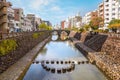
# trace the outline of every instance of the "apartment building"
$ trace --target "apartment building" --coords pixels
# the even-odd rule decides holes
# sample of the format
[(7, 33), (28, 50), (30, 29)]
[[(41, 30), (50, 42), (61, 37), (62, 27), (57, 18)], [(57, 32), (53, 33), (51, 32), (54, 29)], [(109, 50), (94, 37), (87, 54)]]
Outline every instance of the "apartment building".
[(37, 30), (35, 18), (36, 18), (35, 15), (36, 14), (27, 14), (27, 19), (28, 17), (29, 21), (30, 19), (33, 27), (33, 30), (36, 31)]
[(20, 31), (24, 31), (22, 29), (24, 26), (24, 16), (23, 9), (21, 8), (14, 8), (14, 12), (15, 18), (14, 17), (15, 21), (15, 25), (18, 26), (19, 30)]
[(75, 27), (80, 28), (82, 23), (82, 16), (81, 18), (80, 13), (76, 14), (75, 16), (71, 16), (66, 19), (64, 23), (64, 27), (67, 28), (71, 29), (71, 28)]
[[(8, 7), (12, 6), (13, 5), (9, 2), (6, 2), (6, 0), (0, 0), (0, 32), (9, 32), (8, 21), (8, 16), (10, 20), (11, 15), (6, 14), (8, 13)], [(9, 25), (10, 25), (10, 24), (9, 23)]]
[(50, 21), (43, 21), (43, 23), (44, 23), (48, 26), (52, 26), (52, 25)]
[(30, 20), (26, 17), (24, 17), (24, 27), (22, 27), (22, 30), (25, 31), (32, 31), (33, 27), (31, 21), (32, 20)]
[(103, 20), (101, 23), (100, 21), (100, 26), (98, 27), (102, 28), (104, 26), (104, 2), (103, 2), (99, 4), (98, 7), (98, 16), (102, 18)]
[(42, 23), (42, 19), (38, 17), (35, 17), (36, 27), (37, 30), (39, 30), (39, 25)]
[(118, 0), (104, 0), (104, 25), (105, 27), (103, 28), (107, 28), (108, 25), (111, 20), (116, 19), (120, 19), (120, 1)]
[(61, 21), (61, 29), (64, 29), (65, 27), (65, 21)]
[(97, 16), (98, 18), (98, 10), (94, 10), (94, 11), (86, 13), (82, 20), (83, 25), (84, 24), (87, 24), (88, 25), (92, 19), (96, 18)]
[(7, 17), (8, 21), (9, 32), (15, 32), (15, 28), (16, 29), (14, 25), (15, 22), (14, 17), (15, 17), (13, 8), (10, 6), (9, 8), (8, 6), (7, 13), (8, 19)]

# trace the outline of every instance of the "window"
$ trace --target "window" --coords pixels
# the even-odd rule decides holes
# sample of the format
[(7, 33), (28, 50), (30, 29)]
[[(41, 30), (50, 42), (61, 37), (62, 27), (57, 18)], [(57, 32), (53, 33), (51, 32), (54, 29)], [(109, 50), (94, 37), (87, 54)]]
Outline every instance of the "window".
[(106, 20), (109, 20), (109, 18), (106, 18)]
[(104, 1), (107, 2), (109, 2), (109, 0)]
[(112, 8), (112, 11), (115, 11), (115, 8)]
[(106, 15), (107, 16), (109, 16), (108, 12)]
[(109, 9), (106, 9), (106, 11), (109, 11)]
[(18, 26), (18, 23), (16, 23), (16, 26)]
[(112, 13), (112, 15), (115, 15), (115, 13)]
[(19, 14), (19, 12), (16, 13)]

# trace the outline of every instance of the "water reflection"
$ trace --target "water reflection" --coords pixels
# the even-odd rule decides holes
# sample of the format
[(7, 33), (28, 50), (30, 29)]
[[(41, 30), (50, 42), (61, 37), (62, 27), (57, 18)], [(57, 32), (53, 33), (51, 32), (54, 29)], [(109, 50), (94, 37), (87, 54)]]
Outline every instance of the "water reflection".
[[(67, 60), (65, 59), (77, 59), (77, 58), (81, 60), (82, 61), (87, 61), (87, 60), (73, 45), (73, 44), (68, 41), (62, 42), (61, 41), (57, 42), (50, 41), (43, 49), (36, 58), (35, 61), (48, 60), (52, 60), (50, 59), (54, 60), (55, 58), (56, 62), (53, 64), (52, 65), (53, 61), (49, 62), (51, 64), (48, 64), (45, 62), (47, 64), (43, 65), (42, 63), (38, 64), (32, 64), (26, 74), (23, 80), (107, 80), (107, 78), (96, 68), (97, 67), (91, 64), (75, 64), (75, 65), (74, 69), (70, 72), (67, 72), (72, 69), (69, 68), (68, 71), (65, 71), (64, 72), (63, 74), (63, 68), (65, 70), (65, 69), (67, 70), (66, 68), (70, 67), (72, 65), (66, 64), (65, 63), (69, 63), (65, 61)], [(61, 65), (61, 63), (59, 60), (57, 63), (57, 59), (63, 61)], [(63, 64), (64, 62), (64, 65)]]
[(58, 35), (54, 34), (52, 36), (52, 41), (54, 41), (58, 40), (59, 36), (58, 38)]

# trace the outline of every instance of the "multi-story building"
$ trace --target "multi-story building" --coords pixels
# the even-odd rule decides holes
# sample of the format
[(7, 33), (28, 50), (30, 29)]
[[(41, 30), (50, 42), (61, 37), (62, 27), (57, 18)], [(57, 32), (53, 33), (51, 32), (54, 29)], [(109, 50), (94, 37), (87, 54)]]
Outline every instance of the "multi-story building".
[(26, 17), (24, 17), (24, 27), (22, 27), (22, 30), (25, 31), (32, 31), (33, 27), (31, 21), (32, 20), (30, 20)]
[(120, 19), (120, 1), (118, 0), (104, 0), (104, 28), (107, 28), (108, 25), (111, 20), (116, 19)]
[(91, 20), (91, 12), (87, 12), (89, 13), (86, 13), (82, 20), (82, 23), (85, 24), (89, 24)]
[(74, 27), (80, 28), (82, 23), (82, 18), (79, 13), (77, 15), (69, 17), (65, 20), (64, 24), (64, 28), (69, 28), (70, 29)]
[(98, 17), (98, 10), (94, 10), (96, 11), (92, 11), (91, 14), (91, 19), (89, 20), (93, 20), (93, 19)]
[(14, 25), (15, 22), (14, 17), (15, 17), (13, 8), (10, 6), (10, 8), (9, 6), (7, 10), (8, 22), (9, 32), (15, 32), (16, 27)]
[(36, 31), (37, 29), (35, 18), (36, 18), (35, 15), (36, 14), (27, 14), (27, 18), (30, 19), (33, 27), (33, 31)]
[(86, 13), (82, 20), (83, 25), (84, 24), (87, 24), (88, 25), (92, 19), (96, 18), (97, 16), (98, 18), (98, 10), (94, 10), (94, 11)]
[(22, 29), (24, 26), (24, 16), (23, 9), (21, 8), (14, 8), (14, 12), (15, 18), (14, 17), (15, 21), (15, 23), (18, 27), (19, 25), (19, 31), (22, 31)]
[(103, 21), (101, 22), (100, 23), (100, 28), (102, 28), (104, 26), (104, 2), (103, 2), (99, 4), (98, 9), (98, 15), (101, 19), (102, 18)]
[(52, 26), (52, 25), (50, 21), (43, 21), (43, 23), (44, 23), (48, 26)]
[(6, 2), (6, 0), (0, 0), (0, 32), (9, 32), (8, 21), (8, 13), (7, 15), (8, 11), (8, 7), (12, 6), (13, 5), (9, 2)]
[(64, 29), (65, 27), (65, 21), (61, 21), (61, 29)]
[(36, 29), (39, 30), (39, 26), (42, 22), (42, 19), (37, 17), (35, 19), (36, 25)]

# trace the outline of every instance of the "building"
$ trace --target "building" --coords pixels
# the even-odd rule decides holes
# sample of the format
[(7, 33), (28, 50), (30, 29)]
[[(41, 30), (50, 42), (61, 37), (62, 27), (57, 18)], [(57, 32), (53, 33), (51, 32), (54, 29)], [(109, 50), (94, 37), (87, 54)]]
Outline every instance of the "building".
[(35, 18), (36, 20), (35, 14), (27, 14), (27, 17), (30, 21), (31, 19), (31, 21), (33, 28), (32, 30), (34, 31), (38, 30), (37, 29)]
[(87, 12), (89, 13), (86, 13), (82, 20), (82, 23), (85, 24), (89, 24), (91, 20), (91, 12)]
[(65, 27), (65, 21), (61, 21), (61, 29), (64, 29)]
[(52, 26), (52, 25), (50, 21), (43, 21), (43, 23), (44, 23), (48, 26)]
[(42, 22), (42, 19), (37, 17), (35, 19), (36, 25), (36, 29), (39, 30), (39, 26)]
[(83, 25), (84, 24), (87, 24), (88, 25), (92, 19), (96, 18), (97, 16), (98, 18), (98, 10), (94, 10), (94, 11), (86, 13), (82, 20)]
[[(19, 29), (19, 30), (16, 31), (24, 31), (22, 30), (24, 26), (24, 16), (23, 9), (21, 8), (14, 8), (14, 12), (15, 18), (14, 17), (15, 21), (15, 25), (17, 25)], [(16, 22), (17, 22), (17, 23), (16, 24)]]
[(82, 23), (82, 18), (79, 13), (77, 15), (68, 17), (65, 21), (64, 24), (64, 28), (69, 28), (70, 29), (74, 27), (79, 28), (81, 27)]
[(118, 0), (104, 0), (104, 29), (106, 29), (110, 21), (114, 19), (120, 19), (120, 1)]
[(17, 29), (14, 25), (15, 22), (14, 17), (15, 17), (13, 8), (10, 6), (10, 8), (9, 6), (7, 10), (8, 22), (9, 32), (15, 32), (16, 28)]
[[(12, 6), (13, 5), (9, 2), (6, 2), (6, 0), (0, 0), (0, 32), (9, 32), (8, 21), (8, 15), (9, 17), (11, 16), (7, 14), (8, 12), (8, 7)], [(9, 23), (9, 25), (10, 25), (10, 24)]]
[(25, 31), (32, 31), (33, 27), (31, 21), (32, 20), (30, 20), (26, 17), (24, 17), (24, 27), (22, 27), (22, 30)]
[(98, 10), (93, 11), (91, 12), (91, 16), (90, 20), (94, 20), (93, 19), (98, 17)]
[(103, 20), (100, 24), (100, 28), (102, 28), (104, 26), (104, 2), (103, 2), (99, 4), (98, 9), (98, 16), (102, 18)]

